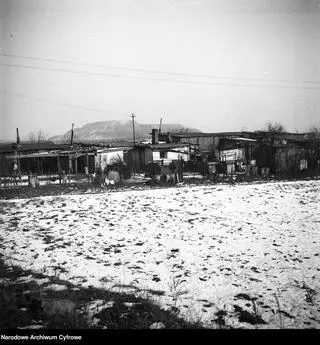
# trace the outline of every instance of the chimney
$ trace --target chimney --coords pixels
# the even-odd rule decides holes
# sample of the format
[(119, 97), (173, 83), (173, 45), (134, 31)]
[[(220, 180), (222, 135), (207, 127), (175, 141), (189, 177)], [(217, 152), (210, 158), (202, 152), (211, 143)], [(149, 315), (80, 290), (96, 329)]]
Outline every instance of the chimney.
[(157, 129), (152, 129), (152, 144), (158, 144), (159, 142), (159, 130)]
[(20, 145), (20, 141), (19, 132), (18, 128), (16, 128), (17, 138), (17, 145)]

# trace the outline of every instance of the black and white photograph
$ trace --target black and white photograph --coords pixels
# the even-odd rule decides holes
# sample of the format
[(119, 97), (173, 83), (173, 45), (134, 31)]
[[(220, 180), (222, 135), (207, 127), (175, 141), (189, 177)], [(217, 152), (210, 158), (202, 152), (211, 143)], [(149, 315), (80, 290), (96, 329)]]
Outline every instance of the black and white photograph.
[(0, 0), (0, 340), (51, 340), (80, 342), (81, 330), (98, 331), (105, 335), (112, 330), (144, 330), (153, 334), (164, 333), (169, 330), (209, 330), (229, 333), (233, 330), (320, 330), (320, 0)]

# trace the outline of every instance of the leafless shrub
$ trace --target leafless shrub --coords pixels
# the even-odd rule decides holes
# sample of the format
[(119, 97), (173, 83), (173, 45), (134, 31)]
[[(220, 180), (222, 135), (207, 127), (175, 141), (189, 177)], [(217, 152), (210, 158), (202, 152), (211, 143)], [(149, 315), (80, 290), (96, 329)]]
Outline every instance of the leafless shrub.
[(277, 308), (277, 314), (279, 315), (280, 327), (282, 330), (284, 327), (284, 323), (283, 321), (282, 314), (279, 301), (278, 297), (275, 293), (274, 295), (276, 300)]
[(303, 289), (307, 290), (306, 291), (305, 298), (308, 303), (312, 305), (314, 305), (314, 296), (317, 295), (317, 292), (304, 283), (303, 282), (302, 289)]
[(170, 282), (169, 283), (169, 290), (173, 298), (174, 304), (173, 310), (177, 312), (178, 312), (177, 304), (180, 297), (186, 293), (186, 290), (183, 289), (185, 281), (182, 276), (174, 274), (171, 278)]

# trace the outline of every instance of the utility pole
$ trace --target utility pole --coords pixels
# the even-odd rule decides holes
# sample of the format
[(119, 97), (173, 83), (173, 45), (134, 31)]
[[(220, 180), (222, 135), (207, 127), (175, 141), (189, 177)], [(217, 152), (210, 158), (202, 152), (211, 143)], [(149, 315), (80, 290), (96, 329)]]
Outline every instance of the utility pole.
[(16, 140), (17, 146), (21, 144), (20, 143), (19, 130), (20, 129), (16, 128), (16, 133), (17, 139)]
[(18, 152), (20, 145), (20, 141), (19, 130), (20, 129), (16, 128), (16, 145), (15, 154), (15, 158), (14, 167), (16, 164), (17, 168), (18, 169), (14, 169), (14, 179), (16, 184), (17, 184), (16, 179), (18, 174), (19, 176), (20, 174), (20, 162)]
[[(71, 135), (70, 142), (70, 146), (74, 145), (73, 144), (74, 128), (74, 123), (72, 123)], [(69, 179), (69, 184), (70, 182), (70, 177), (72, 165), (72, 159), (69, 154), (69, 177), (68, 175)]]
[(133, 144), (135, 144), (135, 133), (134, 120), (135, 116), (132, 112), (131, 118), (132, 116), (132, 120), (133, 132)]
[(159, 133), (161, 133), (162, 119), (161, 117), (160, 122), (159, 129)]
[(74, 130), (74, 123), (72, 123), (71, 136), (70, 142), (70, 146), (72, 146), (73, 142)]

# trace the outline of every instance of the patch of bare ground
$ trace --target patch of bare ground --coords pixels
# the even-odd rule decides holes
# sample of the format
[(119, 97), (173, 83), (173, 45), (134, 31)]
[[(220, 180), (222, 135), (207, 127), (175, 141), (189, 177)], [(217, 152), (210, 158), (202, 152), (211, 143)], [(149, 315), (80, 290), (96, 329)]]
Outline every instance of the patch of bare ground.
[(92, 287), (86, 288), (77, 287), (56, 277), (50, 277), (27, 270), (23, 270), (16, 266), (7, 266), (0, 258), (0, 329), (150, 329), (183, 329), (202, 328), (201, 324), (192, 324), (185, 321), (172, 312), (164, 310), (155, 305), (152, 300), (128, 294), (112, 292)]
[(139, 190), (163, 188), (175, 188), (183, 185), (194, 186), (209, 185), (224, 184), (228, 184), (232, 185), (245, 183), (256, 184), (272, 182), (287, 181), (320, 180), (320, 175), (318, 176), (312, 176), (290, 177), (276, 176), (265, 178), (260, 177), (247, 179), (243, 179), (239, 178), (235, 180), (229, 176), (218, 178), (215, 182), (203, 177), (185, 177), (183, 182), (176, 185), (172, 185), (168, 183), (156, 183), (150, 180), (152, 179), (139, 180), (132, 182), (125, 180), (118, 184), (111, 187), (94, 187), (92, 183), (74, 182), (66, 184), (50, 184), (50, 183), (33, 188), (26, 186), (12, 186), (2, 187), (0, 190), (0, 199), (8, 200), (11, 199), (20, 199), (47, 196), (69, 195), (80, 194), (90, 194), (108, 192), (113, 192), (131, 190)]

